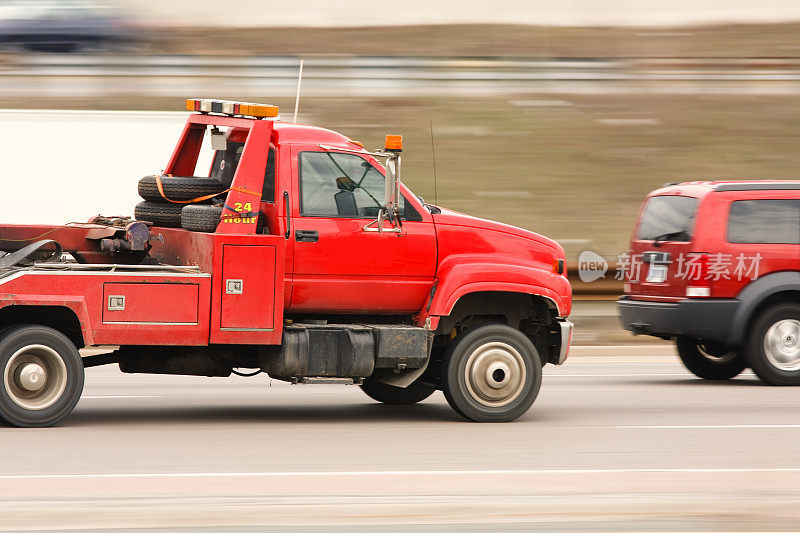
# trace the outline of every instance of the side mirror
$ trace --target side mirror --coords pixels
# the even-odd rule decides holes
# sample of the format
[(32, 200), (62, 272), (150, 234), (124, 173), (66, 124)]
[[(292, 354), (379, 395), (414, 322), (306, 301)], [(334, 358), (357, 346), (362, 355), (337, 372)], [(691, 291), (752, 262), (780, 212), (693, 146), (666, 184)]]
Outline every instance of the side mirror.
[(392, 154), (386, 163), (387, 174), (385, 184), (385, 204), (384, 208), (386, 216), (394, 226), (396, 221), (399, 223), (399, 210), (398, 201), (400, 177), (400, 155), (399, 154)]
[(401, 160), (400, 154), (402, 151), (402, 136), (387, 134), (385, 138), (385, 144), (384, 151), (388, 156), (386, 167), (387, 169), (385, 199), (385, 210), (387, 217), (396, 229), (402, 226), (398, 202), (399, 193)]

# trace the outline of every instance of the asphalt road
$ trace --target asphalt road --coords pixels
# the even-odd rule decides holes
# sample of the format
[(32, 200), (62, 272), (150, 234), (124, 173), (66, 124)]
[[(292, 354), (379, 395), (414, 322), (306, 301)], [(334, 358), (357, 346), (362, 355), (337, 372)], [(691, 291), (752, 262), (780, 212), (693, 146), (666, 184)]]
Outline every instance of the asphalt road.
[(0, 530), (153, 528), (168, 531), (247, 531), (276, 529), (294, 531), (407, 531), (411, 526), (424, 531), (552, 531), (797, 530), (800, 526), (800, 390), (762, 386), (751, 373), (726, 383), (702, 382), (681, 368), (668, 344), (575, 348), (565, 367), (547, 367), (540, 396), (533, 409), (515, 423), (489, 425), (464, 422), (451, 411), (440, 392), (415, 407), (390, 407), (374, 403), (355, 387), (270, 383), (266, 377), (224, 379), (121, 374), (115, 367), (88, 368), (84, 396), (74, 414), (61, 427), (37, 430), (0, 428)]

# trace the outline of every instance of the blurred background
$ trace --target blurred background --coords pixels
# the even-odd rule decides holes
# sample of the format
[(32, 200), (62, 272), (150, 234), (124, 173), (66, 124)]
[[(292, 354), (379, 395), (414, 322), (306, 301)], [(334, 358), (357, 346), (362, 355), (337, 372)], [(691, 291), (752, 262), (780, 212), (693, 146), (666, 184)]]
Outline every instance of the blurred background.
[[(305, 59), (300, 120), (328, 127), (377, 147), (386, 132), (404, 133), (407, 145), (405, 181), (418, 194), (451, 208), (532, 229), (561, 241), (573, 262), (582, 250), (591, 249), (613, 261), (625, 248), (641, 197), (666, 181), (718, 178), (782, 178), (795, 176), (800, 156), (797, 148), (800, 105), (800, 3), (795, 1), (581, 0), (506, 1), (497, 5), (478, 1), (386, 2), (303, 0), (292, 2), (241, 0), (228, 2), (129, 0), (7, 0), (0, 5), (0, 109), (176, 111), (175, 128), (162, 127), (165, 116), (129, 119), (120, 115), (70, 114), (71, 126), (57, 113), (12, 115), (1, 136), (54, 135), (61, 150), (50, 171), (80, 174), (91, 183), (95, 171), (100, 193), (119, 183), (120, 194), (97, 194), (93, 209), (132, 209), (137, 177), (160, 170), (172, 148), (186, 97), (208, 97), (276, 103), (286, 112), (292, 111), (300, 57)], [(53, 222), (86, 217), (87, 203), (66, 212), (52, 211)], [(25, 143), (32, 156), (53, 149), (50, 143)], [(435, 200), (431, 132), (435, 141), (437, 181)], [(100, 163), (104, 157), (125, 162), (112, 168)], [(98, 137), (97, 120), (113, 134)], [(5, 211), (2, 219), (12, 221), (15, 211)], [(69, 142), (80, 142), (84, 149), (75, 151)], [(71, 134), (54, 128), (59, 121)], [(86, 143), (94, 144), (88, 159)]]
[[(299, 121), (334, 129), (371, 147), (380, 147), (385, 133), (404, 134), (404, 181), (428, 202), (540, 232), (561, 242), (573, 267), (582, 250), (595, 251), (613, 263), (624, 250), (642, 197), (665, 182), (700, 179), (797, 177), (800, 152), (800, 4), (797, 0), (513, 0), (500, 1), (268, 0), (0, 0), (0, 171), (5, 196), (0, 223), (85, 221), (94, 214), (132, 215), (138, 178), (162, 171), (185, 120), (184, 99), (191, 97), (276, 103), (291, 120), (300, 58), (305, 59)], [(405, 531), (408, 523), (423, 523), (423, 531), (526, 531), (787, 530), (800, 528), (796, 389), (760, 387), (751, 373), (725, 383), (700, 382), (681, 368), (671, 346), (652, 339), (636, 340), (618, 326), (613, 300), (621, 285), (596, 281), (589, 287), (575, 280), (575, 347), (566, 366), (547, 369), (537, 406), (518, 423), (489, 426), (461, 423), (439, 395), (413, 408), (378, 406), (352, 387), (344, 391), (248, 381), (176, 376), (123, 376), (114, 368), (90, 369), (82, 403), (65, 427), (39, 431), (5, 429), (0, 436), (0, 530), (151, 527), (167, 531), (255, 531), (254, 523), (291, 531)]]

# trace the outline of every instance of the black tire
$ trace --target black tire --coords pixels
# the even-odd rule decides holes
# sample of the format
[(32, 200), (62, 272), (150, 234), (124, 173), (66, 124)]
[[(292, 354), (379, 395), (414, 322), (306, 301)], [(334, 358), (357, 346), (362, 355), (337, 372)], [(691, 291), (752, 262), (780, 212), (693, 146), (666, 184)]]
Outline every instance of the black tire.
[[(160, 176), (164, 194), (167, 198), (177, 201), (186, 201), (213, 194), (221, 193), (227, 189), (222, 183), (212, 178), (184, 177), (178, 177)], [(167, 202), (159, 192), (155, 176), (147, 176), (140, 179), (138, 185), (138, 193), (145, 200), (156, 202)]]
[[(81, 396), (84, 382), (84, 369), (82, 360), (76, 347), (64, 334), (51, 328), (37, 325), (22, 325), (5, 329), (0, 336), (0, 372), (2, 379), (0, 390), (0, 418), (9, 425), (20, 427), (47, 427), (57, 424), (71, 413)], [(26, 387), (36, 386), (37, 382), (44, 383), (39, 390), (30, 390)], [(36, 382), (22, 375), (38, 375)]]
[(141, 221), (152, 222), (154, 226), (165, 227), (172, 227), (181, 228), (181, 211), (184, 206), (180, 204), (158, 203), (145, 201), (136, 205), (134, 211), (134, 219)]
[(369, 377), (365, 379), (361, 387), (364, 392), (371, 398), (379, 402), (390, 405), (409, 405), (414, 404), (426, 399), (434, 393), (435, 389), (417, 383), (413, 383), (405, 388), (397, 387), (383, 383), (376, 378)]
[[(506, 422), (516, 419), (528, 410), (537, 396), (541, 385), (542, 373), (540, 357), (532, 341), (518, 330), (502, 324), (486, 324), (466, 330), (460, 334), (450, 343), (445, 351), (442, 367), (442, 384), (445, 397), (453, 409), (467, 419), (478, 422)], [(471, 378), (467, 377), (467, 368), (471, 368)]]
[(744, 353), (746, 361), (760, 379), (769, 385), (800, 385), (800, 305), (792, 303), (783, 303), (765, 309), (756, 316), (747, 339)]
[(707, 343), (686, 337), (679, 337), (676, 341), (676, 347), (680, 358), (685, 367), (696, 376), (708, 380), (728, 380), (740, 374), (747, 367), (746, 363), (741, 355), (730, 351), (726, 348), (712, 343)]
[(222, 205), (187, 205), (182, 209), (180, 220), (181, 227), (188, 230), (193, 231), (213, 233), (216, 229), (220, 222), (221, 216), (224, 209)]

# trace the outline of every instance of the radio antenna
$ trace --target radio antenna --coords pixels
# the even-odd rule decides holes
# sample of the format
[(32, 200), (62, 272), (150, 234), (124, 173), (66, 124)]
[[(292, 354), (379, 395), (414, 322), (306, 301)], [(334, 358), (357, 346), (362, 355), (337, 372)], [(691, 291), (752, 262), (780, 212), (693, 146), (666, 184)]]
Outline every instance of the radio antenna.
[(297, 86), (295, 107), (294, 112), (293, 123), (297, 123), (297, 118), (299, 106), (300, 94), (302, 78), (304, 61), (302, 58), (300, 61), (300, 63)]
[(433, 123), (431, 118), (430, 121), (430, 129), (431, 139), (432, 153), (433, 165), (434, 187), (434, 205), (438, 205), (437, 176), (436, 169), (436, 165), (435, 144), (434, 140)]

